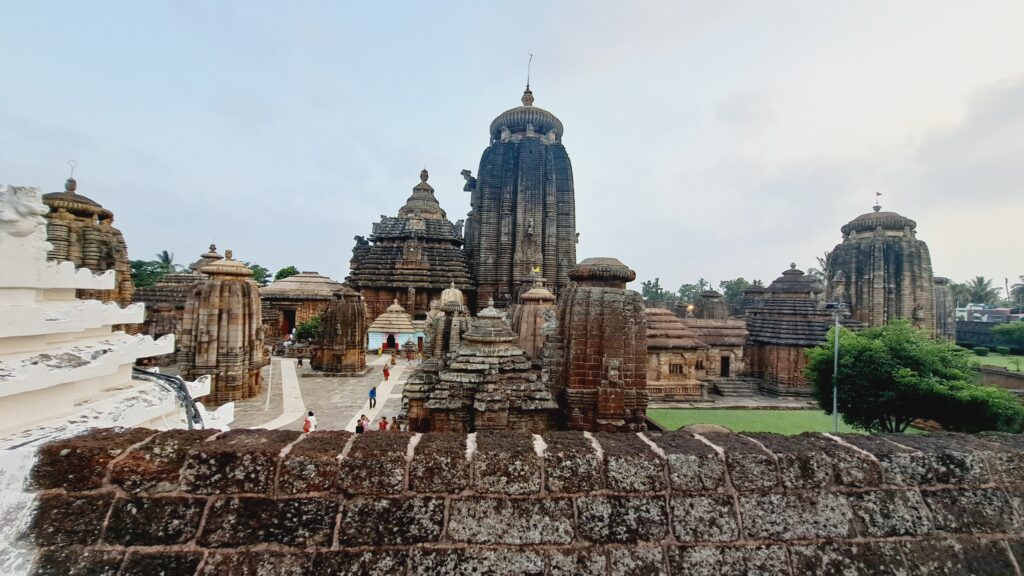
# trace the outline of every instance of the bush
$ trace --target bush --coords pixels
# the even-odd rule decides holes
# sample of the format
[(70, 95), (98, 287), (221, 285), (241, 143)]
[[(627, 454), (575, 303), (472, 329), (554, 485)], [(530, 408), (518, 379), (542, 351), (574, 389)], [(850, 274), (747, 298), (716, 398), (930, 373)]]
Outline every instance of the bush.
[(1002, 355), (1009, 355), (1010, 351), (1009, 347), (1003, 346), (998, 346), (995, 348), (995, 352)]
[(973, 350), (976, 355), (979, 356), (987, 356), (990, 352), (989, 348), (985, 347), (975, 347)]
[(320, 320), (319, 315), (305, 322), (300, 323), (296, 329), (295, 338), (298, 341), (310, 341), (317, 340), (320, 336)]

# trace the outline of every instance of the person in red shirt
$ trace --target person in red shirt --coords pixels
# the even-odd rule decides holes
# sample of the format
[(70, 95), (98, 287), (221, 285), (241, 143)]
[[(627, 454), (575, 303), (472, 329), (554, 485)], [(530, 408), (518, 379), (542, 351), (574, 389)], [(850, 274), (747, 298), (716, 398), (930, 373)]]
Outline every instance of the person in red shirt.
[(387, 382), (389, 377), (390, 373), (388, 366), (384, 366), (383, 371), (383, 373), (384, 381)]
[(381, 415), (381, 419), (379, 423), (379, 431), (387, 431), (388, 427), (388, 422), (386, 417)]

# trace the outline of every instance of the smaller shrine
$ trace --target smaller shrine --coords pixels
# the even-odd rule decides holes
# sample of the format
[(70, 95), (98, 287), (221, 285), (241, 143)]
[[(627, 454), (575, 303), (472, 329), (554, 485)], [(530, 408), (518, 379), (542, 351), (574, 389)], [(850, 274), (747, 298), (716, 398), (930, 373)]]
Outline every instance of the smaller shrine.
[(359, 375), (367, 372), (365, 349), (367, 330), (366, 311), (359, 293), (341, 284), (333, 294), (333, 299), (320, 316), (320, 335), (319, 340), (314, 348), (311, 363), (313, 370), (332, 375)]
[(431, 431), (470, 432), (488, 430), (515, 430), (537, 433), (556, 427), (558, 406), (542, 380), (540, 370), (534, 368), (523, 350), (513, 343), (516, 338), (503, 314), (495, 309), (492, 301), (470, 323), (459, 344), (422, 403), (410, 404), (410, 420)]
[(394, 353), (398, 353), (400, 347), (407, 339), (411, 338), (417, 343), (417, 347), (421, 349), (423, 342), (423, 332), (418, 332), (413, 323), (412, 318), (400, 304), (396, 298), (391, 305), (370, 324), (368, 331), (367, 349), (375, 351), (386, 351)]
[(342, 284), (314, 271), (303, 271), (301, 273), (278, 280), (260, 289), (265, 334), (268, 339), (288, 337), (297, 326), (322, 315), (324, 311), (335, 299), (335, 293), (343, 288)]
[(212, 402), (221, 403), (245, 399), (258, 395), (261, 390), (261, 369), (268, 361), (264, 354), (259, 287), (251, 278), (252, 270), (233, 258), (229, 249), (222, 260), (214, 261), (200, 268), (206, 279), (192, 288), (185, 309), (181, 331), (182, 337), (178, 352), (178, 368), (188, 380), (209, 373), (213, 378)]
[(648, 369), (647, 374), (647, 389), (650, 399), (667, 400), (702, 401), (707, 399), (708, 386), (698, 378), (704, 376), (710, 348), (707, 344), (698, 339), (697, 334), (667, 309), (649, 307), (646, 311)]
[(555, 302), (557, 298), (545, 286), (545, 279), (536, 273), (523, 282), (530, 285), (520, 292), (519, 302), (514, 311), (512, 327), (517, 336), (516, 344), (525, 351), (529, 358), (538, 358), (545, 344), (547, 335), (545, 325), (553, 329), (556, 318)]

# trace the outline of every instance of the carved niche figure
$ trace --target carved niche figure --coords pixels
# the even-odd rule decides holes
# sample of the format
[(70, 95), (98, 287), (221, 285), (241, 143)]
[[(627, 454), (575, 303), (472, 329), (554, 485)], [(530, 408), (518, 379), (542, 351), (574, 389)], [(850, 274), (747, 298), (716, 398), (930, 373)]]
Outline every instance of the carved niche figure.
[(472, 176), (472, 171), (466, 169), (462, 169), (461, 174), (466, 182), (464, 186), (464, 191), (471, 192), (475, 190), (476, 188), (477, 179)]
[(532, 236), (534, 232), (534, 220), (531, 216), (527, 221), (526, 231), (526, 235), (532, 237)]
[(369, 241), (365, 239), (365, 237), (357, 235), (353, 237), (355, 238), (354, 239), (359, 246), (364, 246), (369, 245)]

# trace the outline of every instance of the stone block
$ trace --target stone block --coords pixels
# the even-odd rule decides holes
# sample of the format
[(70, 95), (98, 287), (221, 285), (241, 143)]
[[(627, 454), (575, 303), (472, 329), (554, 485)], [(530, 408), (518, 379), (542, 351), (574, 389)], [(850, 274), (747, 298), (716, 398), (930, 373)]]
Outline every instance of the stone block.
[(339, 457), (353, 435), (346, 431), (318, 431), (307, 435), (301, 442), (295, 443), (282, 462), (277, 483), (277, 489), (280, 494), (290, 495), (322, 492), (336, 494), (341, 492), (343, 484)]
[(116, 576), (124, 559), (125, 553), (121, 551), (88, 549), (75, 546), (48, 548), (41, 551), (36, 559), (32, 574), (36, 576)]
[(853, 536), (852, 513), (845, 499), (841, 495), (826, 493), (804, 493), (800, 494), (777, 494), (739, 495), (740, 518), (746, 537), (757, 539), (786, 540), (820, 538), (839, 538)]
[(357, 497), (343, 503), (338, 540), (343, 545), (350, 546), (373, 545), (410, 545), (440, 540), (444, 525), (444, 512), (445, 504), (443, 499), (426, 497), (399, 498)]
[(218, 430), (173, 430), (160, 433), (141, 446), (131, 451), (111, 467), (110, 482), (130, 493), (156, 493), (176, 491), (179, 487), (179, 475), (188, 454), (194, 447), (206, 441), (219, 432)]
[(663, 460), (646, 442), (635, 434), (611, 433), (603, 432), (593, 434), (601, 446), (606, 467), (608, 488), (614, 491), (625, 492), (643, 492), (664, 490), (667, 484)]
[(113, 495), (109, 493), (86, 495), (44, 494), (39, 497), (36, 511), (29, 529), (34, 543), (39, 546), (66, 546), (76, 544), (93, 544), (99, 539), (106, 516), (113, 500)]
[(789, 567), (785, 551), (782, 546), (715, 547), (711, 546), (698, 546), (694, 547), (672, 547), (669, 554), (669, 559), (673, 575), (680, 576), (774, 576), (781, 574), (789, 574)]
[(587, 548), (585, 549), (553, 549), (548, 551), (548, 576), (570, 576), (600, 574), (606, 574), (607, 566), (607, 559), (604, 551), (598, 548)]
[(1019, 434), (990, 433), (977, 436), (955, 435), (953, 440), (973, 439), (980, 443), (985, 442), (984, 454), (990, 465), (990, 469), (995, 481), (1000, 482), (1019, 482), (1024, 476), (1024, 438)]
[(472, 548), (426, 549), (419, 548), (412, 551), (409, 563), (409, 575), (414, 576), (435, 576), (441, 574), (448, 576), (540, 576), (545, 573), (545, 562), (540, 552), (527, 549), (490, 549)]
[(828, 452), (840, 450), (840, 444), (832, 442), (835, 446), (827, 446), (805, 436), (784, 436), (768, 433), (754, 433), (744, 435), (759, 443), (775, 455), (783, 488), (790, 489), (823, 488), (832, 484), (832, 461)]
[(184, 491), (196, 494), (212, 494), (269, 493), (273, 490), (278, 461), (281, 451), (300, 436), (298, 432), (275, 430), (233, 430), (225, 433), (210, 441), (193, 446), (186, 458), (181, 475), (181, 484)]
[(81, 435), (45, 444), (39, 450), (37, 460), (31, 473), (29, 485), (34, 489), (41, 490), (61, 488), (69, 492), (85, 491), (99, 488), (106, 476), (108, 465), (130, 447), (155, 434), (153, 430), (138, 428), (129, 429), (117, 428), (91, 430)]
[(315, 576), (357, 575), (364, 576), (393, 576), (406, 573), (406, 567), (408, 555), (406, 551), (388, 551), (375, 550), (371, 551), (323, 551), (316, 554), (311, 571), (303, 573)]
[(983, 484), (989, 482), (990, 478), (983, 453), (972, 447), (970, 438), (926, 435), (915, 436), (909, 435), (887, 435), (886, 439), (920, 452), (926, 465), (925, 475), (921, 479), (921, 483), (936, 484)]
[(666, 535), (668, 521), (666, 501), (664, 497), (654, 496), (584, 496), (577, 499), (577, 527), (579, 535), (594, 543), (625, 543), (660, 540)]
[(544, 467), (547, 491), (557, 493), (578, 493), (599, 490), (605, 488), (604, 466), (589, 439), (579, 432), (548, 432), (543, 435), (546, 446), (544, 453)]
[(680, 432), (670, 433), (645, 433), (665, 453), (668, 466), (670, 484), (673, 491), (721, 491), (725, 485), (725, 462), (714, 449), (687, 433)]
[(449, 513), (448, 536), (457, 541), (473, 544), (515, 544), (569, 544), (573, 538), (573, 504), (571, 500), (562, 498), (534, 499), (511, 499), (476, 497), (452, 501)]
[(926, 480), (928, 476), (930, 466), (924, 454), (895, 443), (878, 436), (851, 434), (839, 435), (844, 441), (872, 455), (878, 460), (882, 473), (884, 484), (899, 486), (915, 486)]
[(346, 493), (353, 494), (396, 494), (404, 489), (407, 463), (406, 459), (411, 433), (400, 432), (398, 433), (368, 433), (357, 435), (350, 450), (340, 464), (340, 477)]
[(207, 500), (199, 498), (168, 496), (161, 497), (132, 497), (115, 499), (104, 535), (104, 542), (126, 546), (150, 546), (184, 544), (195, 537)]
[(750, 439), (730, 433), (709, 432), (700, 435), (724, 450), (729, 476), (734, 487), (739, 491), (760, 491), (774, 489), (779, 483), (778, 468), (774, 457)]
[(913, 576), (958, 576), (966, 574), (973, 576), (1002, 576), (1016, 573), (1005, 543), (998, 541), (983, 541), (968, 537), (960, 537), (955, 539), (948, 538), (914, 541), (905, 541), (898, 544), (906, 561), (908, 573)]
[(531, 434), (516, 432), (505, 432), (490, 431), (476, 433), (476, 450), (472, 458), (473, 486), (477, 492), (517, 495), (536, 494), (541, 490), (541, 463), (534, 450), (533, 438)]
[(338, 503), (325, 498), (289, 498), (275, 499), (260, 497), (232, 497), (215, 500), (209, 508), (203, 529), (198, 541), (203, 547), (222, 548), (262, 544), (279, 544), (302, 547), (330, 545), (335, 525)]
[(980, 489), (951, 488), (922, 490), (922, 495), (930, 510), (935, 529), (953, 533), (1016, 532), (1018, 525), (1013, 513), (1013, 508), (1005, 493), (998, 489)]
[(877, 491), (847, 494), (846, 498), (852, 510), (857, 532), (860, 536), (873, 537), (912, 536), (926, 534), (932, 530), (932, 525), (925, 503), (917, 491)]
[(612, 547), (608, 548), (608, 573), (617, 576), (660, 576), (668, 574), (665, 562), (664, 553), (661, 547), (632, 545), (634, 546)]
[(133, 552), (129, 553), (122, 570), (119, 576), (191, 576), (195, 573), (203, 557), (203, 552)]
[(897, 544), (889, 542), (867, 542), (863, 543), (837, 543), (791, 546), (789, 548), (794, 574), (813, 576), (833, 576), (839, 574), (861, 574), (901, 576), (906, 574), (906, 567)]
[(671, 497), (672, 521), (673, 533), (680, 542), (727, 542), (739, 539), (739, 528), (734, 500), (731, 496), (722, 495), (702, 496), (680, 496)]
[(313, 563), (311, 554), (264, 551), (255, 552), (232, 550), (228, 551), (211, 551), (196, 576), (305, 576), (311, 573)]
[(470, 477), (470, 468), (466, 453), (466, 438), (465, 434), (445, 433), (424, 434), (415, 448), (413, 459), (409, 463), (409, 489), (418, 492), (453, 494), (468, 488)]

